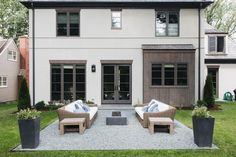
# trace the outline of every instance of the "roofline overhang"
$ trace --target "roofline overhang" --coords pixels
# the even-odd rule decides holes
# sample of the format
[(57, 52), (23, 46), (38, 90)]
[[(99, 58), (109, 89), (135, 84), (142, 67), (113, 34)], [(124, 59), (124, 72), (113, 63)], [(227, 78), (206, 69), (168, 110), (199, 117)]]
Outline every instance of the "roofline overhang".
[(215, 59), (211, 58), (213, 59), (207, 58), (209, 59), (205, 59), (205, 64), (236, 64), (236, 58), (223, 58)]
[(48, 2), (42, 1), (20, 1), (23, 5), (29, 9), (33, 8), (32, 7), (40, 9), (58, 8), (72, 7), (89, 8), (134, 8), (132, 9), (139, 8), (149, 9), (154, 8), (200, 8), (204, 9), (205, 8), (212, 3), (214, 3), (212, 1), (196, 2), (146, 2), (129, 2), (131, 1), (123, 2), (83, 2), (67, 1), (63, 2), (47, 1)]

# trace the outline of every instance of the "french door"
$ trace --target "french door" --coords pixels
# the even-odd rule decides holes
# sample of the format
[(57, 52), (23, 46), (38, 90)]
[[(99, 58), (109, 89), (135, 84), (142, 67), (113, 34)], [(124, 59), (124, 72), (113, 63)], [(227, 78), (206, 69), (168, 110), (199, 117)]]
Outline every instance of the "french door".
[(131, 65), (112, 65), (108, 64), (110, 65), (102, 65), (102, 103), (105, 104), (130, 104), (131, 102)]

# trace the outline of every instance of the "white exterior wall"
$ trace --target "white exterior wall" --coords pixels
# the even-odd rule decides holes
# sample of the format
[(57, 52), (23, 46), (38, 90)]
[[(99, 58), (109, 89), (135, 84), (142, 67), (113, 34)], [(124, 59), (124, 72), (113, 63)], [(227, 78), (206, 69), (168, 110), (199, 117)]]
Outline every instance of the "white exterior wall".
[[(50, 67), (49, 60), (87, 60), (86, 77), (86, 96), (87, 100), (94, 100), (94, 102), (100, 105), (101, 103), (101, 65), (100, 60), (133, 60), (132, 69), (132, 104), (134, 104), (138, 101), (142, 102), (143, 96), (143, 76), (142, 72), (143, 65), (142, 50), (141, 48), (142, 44), (192, 44), (198, 49), (198, 9), (180, 9), (180, 37), (155, 37), (155, 9), (122, 9), (122, 30), (111, 30), (111, 13), (110, 9), (81, 9), (80, 16), (80, 37), (56, 37), (56, 11), (53, 9), (40, 9), (35, 11), (35, 17), (36, 29), (35, 33), (36, 37), (36, 43), (35, 56), (36, 60), (35, 64), (36, 98), (36, 102), (43, 100), (48, 101), (50, 100)], [(32, 95), (32, 46), (32, 42), (30, 38), (30, 69), (31, 97)], [(198, 80), (197, 73), (198, 64), (197, 60), (198, 56), (198, 50), (196, 50), (196, 99), (197, 97)], [(91, 73), (91, 65), (96, 64), (96, 73)], [(202, 31), (202, 52), (204, 52), (204, 40), (203, 35), (204, 31)], [(31, 27), (31, 13), (33, 12), (30, 11), (29, 21)], [(32, 29), (30, 26), (30, 37), (32, 36)], [(204, 56), (202, 55), (202, 65)], [(202, 25), (202, 30), (204, 26)]]

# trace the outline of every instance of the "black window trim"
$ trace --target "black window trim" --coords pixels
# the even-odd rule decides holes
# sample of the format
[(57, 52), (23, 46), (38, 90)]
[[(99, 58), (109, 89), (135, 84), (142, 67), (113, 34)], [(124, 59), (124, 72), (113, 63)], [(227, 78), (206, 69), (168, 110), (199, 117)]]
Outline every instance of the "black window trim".
[[(207, 40), (208, 43), (208, 54), (225, 54), (226, 52), (226, 35), (223, 35), (216, 34), (212, 35), (208, 35), (208, 39), (207, 37), (208, 41)], [(223, 52), (217, 51), (218, 43), (218, 37), (223, 37), (224, 39), (224, 45)], [(215, 51), (210, 51), (210, 38), (213, 37), (215, 38)]]
[[(61, 74), (61, 78), (60, 83), (61, 89), (60, 94), (61, 94), (60, 98), (61, 96), (60, 102), (66, 101), (64, 99), (64, 73), (63, 69), (64, 65), (72, 65), (73, 67), (73, 77), (75, 77), (76, 77), (76, 67), (77, 65), (82, 66), (84, 66), (85, 71), (84, 76), (85, 74), (85, 83), (84, 81), (85, 85), (85, 95), (84, 100), (88, 100), (86, 99), (87, 97), (87, 84), (86, 86), (87, 81), (86, 72), (87, 74), (86, 69), (86, 63), (73, 63), (67, 62), (69, 63), (64, 62), (66, 63), (54, 62), (56, 63), (50, 63), (50, 101), (55, 101), (57, 100), (52, 100), (52, 71), (53, 65), (60, 65)], [(76, 98), (76, 79), (74, 78), (73, 81), (73, 96), (75, 100)]]
[[(155, 37), (179, 37), (180, 35), (180, 9), (155, 9), (155, 21), (154, 19), (155, 23)], [(165, 21), (168, 21), (166, 24), (166, 35), (157, 35), (157, 29), (156, 31), (157, 26), (156, 21), (157, 17), (157, 13), (159, 12), (163, 12), (167, 13), (168, 17), (167, 15), (167, 20)], [(178, 21), (178, 30), (177, 35), (169, 35), (168, 29), (169, 21), (169, 14), (171, 12), (175, 12), (177, 13)]]
[[(149, 77), (150, 75), (150, 87), (175, 87), (173, 88), (177, 87), (182, 88), (182, 87), (184, 88), (189, 87), (189, 63), (183, 62), (174, 62), (176, 63), (170, 62), (160, 62), (162, 63), (155, 62), (151, 62), (150, 66), (151, 65), (150, 69), (151, 67), (151, 71)], [(179, 65), (180, 64), (186, 64), (187, 66), (187, 84), (185, 85), (178, 85), (177, 82), (177, 77), (178, 79), (177, 72), (178, 72), (177, 69), (177, 65)], [(154, 64), (161, 64), (162, 72), (161, 81), (162, 79), (161, 84), (162, 85), (153, 85), (152, 82), (152, 65), (156, 65)], [(165, 81), (164, 81), (165, 79), (164, 72), (165, 74), (164, 65), (168, 65), (166, 64), (173, 64), (174, 66), (174, 85), (165, 85)]]
[[(66, 9), (62, 8), (64, 9), (57, 9), (56, 12), (56, 37), (76, 37), (80, 37), (81, 27), (81, 22), (80, 18), (81, 20), (80, 11), (82, 10), (74, 8)], [(67, 35), (58, 35), (58, 30), (57, 32), (58, 26), (58, 13), (66, 13), (67, 17)], [(72, 36), (70, 34), (70, 29), (69, 25), (70, 23), (69, 19), (70, 21), (69, 14), (72, 13), (78, 13), (79, 22), (78, 24), (79, 26), (78, 35), (74, 35)]]

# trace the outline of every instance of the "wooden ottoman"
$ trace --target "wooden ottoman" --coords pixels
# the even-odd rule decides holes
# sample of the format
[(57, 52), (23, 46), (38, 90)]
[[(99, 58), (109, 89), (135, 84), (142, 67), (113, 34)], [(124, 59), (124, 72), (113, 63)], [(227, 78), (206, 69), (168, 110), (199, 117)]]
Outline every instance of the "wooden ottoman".
[(169, 127), (169, 133), (172, 134), (174, 133), (174, 123), (172, 119), (171, 118), (163, 117), (149, 117), (149, 124), (148, 126), (150, 134), (154, 134), (154, 126), (157, 125), (165, 125)]
[[(85, 129), (85, 118), (65, 118), (61, 121), (60, 122), (60, 134), (64, 134), (65, 130), (65, 126), (71, 125), (69, 126), (78, 125), (79, 127), (79, 133), (82, 134), (83, 134), (83, 133)], [(69, 130), (72, 131), (78, 131), (74, 129), (75, 130)]]

